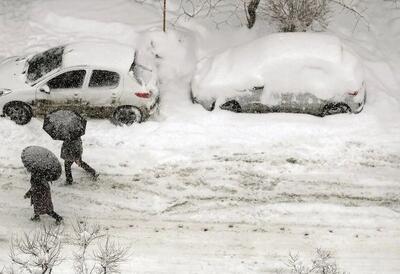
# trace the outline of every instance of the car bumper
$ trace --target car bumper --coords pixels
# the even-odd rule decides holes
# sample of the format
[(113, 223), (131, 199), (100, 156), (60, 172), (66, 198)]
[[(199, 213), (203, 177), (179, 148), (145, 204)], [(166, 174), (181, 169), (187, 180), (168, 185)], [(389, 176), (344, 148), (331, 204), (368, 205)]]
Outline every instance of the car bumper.
[(147, 106), (140, 107), (140, 109), (143, 115), (142, 120), (143, 121), (147, 120), (148, 118), (158, 112), (159, 110), (160, 96), (157, 96), (154, 101)]
[(367, 95), (366, 86), (364, 82), (361, 88), (356, 96), (347, 96), (345, 100), (345, 103), (350, 107), (351, 111), (351, 112), (356, 114), (362, 111), (366, 102), (367, 98)]
[(157, 96), (157, 97), (152, 105), (150, 106), (149, 111), (149, 115), (151, 115), (158, 111), (159, 110), (160, 96)]

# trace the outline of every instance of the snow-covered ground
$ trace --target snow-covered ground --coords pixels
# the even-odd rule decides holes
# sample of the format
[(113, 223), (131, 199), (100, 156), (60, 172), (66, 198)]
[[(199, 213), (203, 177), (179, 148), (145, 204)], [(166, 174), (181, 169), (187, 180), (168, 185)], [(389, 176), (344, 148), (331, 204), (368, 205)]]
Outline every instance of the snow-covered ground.
[[(84, 140), (84, 158), (102, 174), (99, 181), (94, 183), (79, 169), (73, 170), (77, 184), (64, 187), (63, 178), (53, 184), (52, 191), (56, 211), (66, 217), (66, 231), (70, 229), (69, 223), (76, 217), (83, 217), (106, 226), (119, 240), (132, 245), (132, 255), (123, 267), (123, 273), (272, 273), (283, 266), (289, 251), (301, 253), (304, 257), (311, 256), (319, 247), (333, 251), (340, 267), (351, 273), (400, 273), (400, 46), (400, 12), (391, 1), (359, 0), (357, 5), (370, 23), (369, 31), (361, 22), (353, 31), (354, 20), (347, 14), (342, 14), (332, 22), (328, 31), (338, 36), (360, 55), (365, 66), (368, 98), (364, 111), (357, 115), (340, 115), (322, 118), (296, 114), (239, 114), (222, 111), (207, 112), (201, 106), (190, 103), (188, 90), (191, 73), (198, 58), (251, 40), (266, 33), (260, 25), (252, 31), (233, 29), (214, 30), (203, 26), (201, 20), (181, 24), (164, 35), (160, 31), (159, 4), (147, 5), (127, 0), (109, 1), (105, 0), (69, 1), (54, 0), (18, 1), (3, 0), (0, 12), (0, 58), (29, 53), (67, 42), (87, 40), (110, 40), (144, 46), (151, 40), (162, 59), (160, 70), (162, 78), (160, 114), (148, 122), (130, 127), (115, 127), (107, 120), (90, 120)], [(41, 129), (42, 120), (34, 119), (27, 126), (18, 126), (5, 119), (0, 119), (0, 265), (8, 263), (8, 244), (12, 233), (33, 229), (36, 225), (29, 221), (32, 211), (23, 196), (29, 186), (29, 176), (21, 164), (20, 153), (27, 145), (43, 145), (58, 154), (62, 143), (54, 141)], [(72, 273), (67, 267), (59, 267), (54, 273)], [(71, 263), (71, 256), (67, 256), (66, 264)]]

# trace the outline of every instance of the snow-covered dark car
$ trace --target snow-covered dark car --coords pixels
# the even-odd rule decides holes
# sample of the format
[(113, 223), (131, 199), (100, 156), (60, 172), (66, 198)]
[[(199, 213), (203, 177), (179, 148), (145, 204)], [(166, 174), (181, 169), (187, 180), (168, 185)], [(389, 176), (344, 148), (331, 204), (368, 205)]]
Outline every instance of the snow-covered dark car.
[(157, 85), (157, 76), (150, 55), (125, 45), (110, 43), (81, 42), (53, 48), (31, 56), (8, 58), (0, 63), (0, 114), (9, 117), (18, 124), (25, 124), (29, 122), (32, 116), (45, 114), (56, 109), (70, 109), (96, 118), (110, 118), (118, 124), (130, 124), (144, 121), (157, 110), (159, 99), (159, 93)]
[(199, 103), (206, 109), (211, 111), (217, 106), (223, 109), (239, 112), (290, 112), (307, 113), (322, 116), (346, 112), (359, 113), (364, 107), (366, 96), (366, 88), (363, 76), (363, 68), (357, 57), (336, 37), (328, 34), (302, 33), (280, 33), (267, 36), (238, 47), (229, 49), (212, 57), (204, 58), (198, 64), (191, 85), (191, 96), (193, 103)]

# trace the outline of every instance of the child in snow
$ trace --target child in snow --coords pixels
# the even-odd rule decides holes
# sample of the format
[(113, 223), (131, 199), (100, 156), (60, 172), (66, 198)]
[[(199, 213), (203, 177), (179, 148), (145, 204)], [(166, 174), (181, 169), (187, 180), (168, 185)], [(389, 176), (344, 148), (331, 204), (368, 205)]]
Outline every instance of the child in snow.
[(25, 199), (30, 198), (31, 200), (31, 204), (34, 208), (34, 216), (30, 219), (33, 221), (40, 221), (40, 215), (46, 214), (54, 218), (58, 224), (64, 219), (54, 211), (51, 195), (50, 186), (48, 182), (40, 172), (32, 172), (30, 181), (31, 185), (30, 189), (24, 196)]
[(95, 170), (82, 160), (82, 156), (83, 152), (82, 142), (81, 138), (73, 140), (68, 140), (64, 141), (61, 150), (61, 158), (64, 159), (66, 178), (66, 184), (72, 184), (73, 180), (71, 168), (73, 163), (75, 163), (86, 171), (91, 174), (94, 180), (96, 180), (98, 176)]

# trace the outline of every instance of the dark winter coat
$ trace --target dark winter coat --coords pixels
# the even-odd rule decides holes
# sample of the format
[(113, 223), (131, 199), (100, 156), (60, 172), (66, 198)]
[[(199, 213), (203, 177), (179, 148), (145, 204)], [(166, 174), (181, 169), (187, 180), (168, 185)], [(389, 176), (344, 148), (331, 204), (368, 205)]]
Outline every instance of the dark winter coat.
[(61, 158), (65, 160), (72, 161), (80, 160), (82, 156), (83, 150), (81, 137), (77, 139), (73, 140), (68, 140), (63, 142), (61, 150)]
[(32, 173), (31, 178), (31, 188), (26, 195), (31, 198), (31, 204), (34, 208), (34, 214), (37, 215), (47, 214), (52, 213), (54, 209), (53, 206), (50, 189), (50, 185), (42, 176)]

